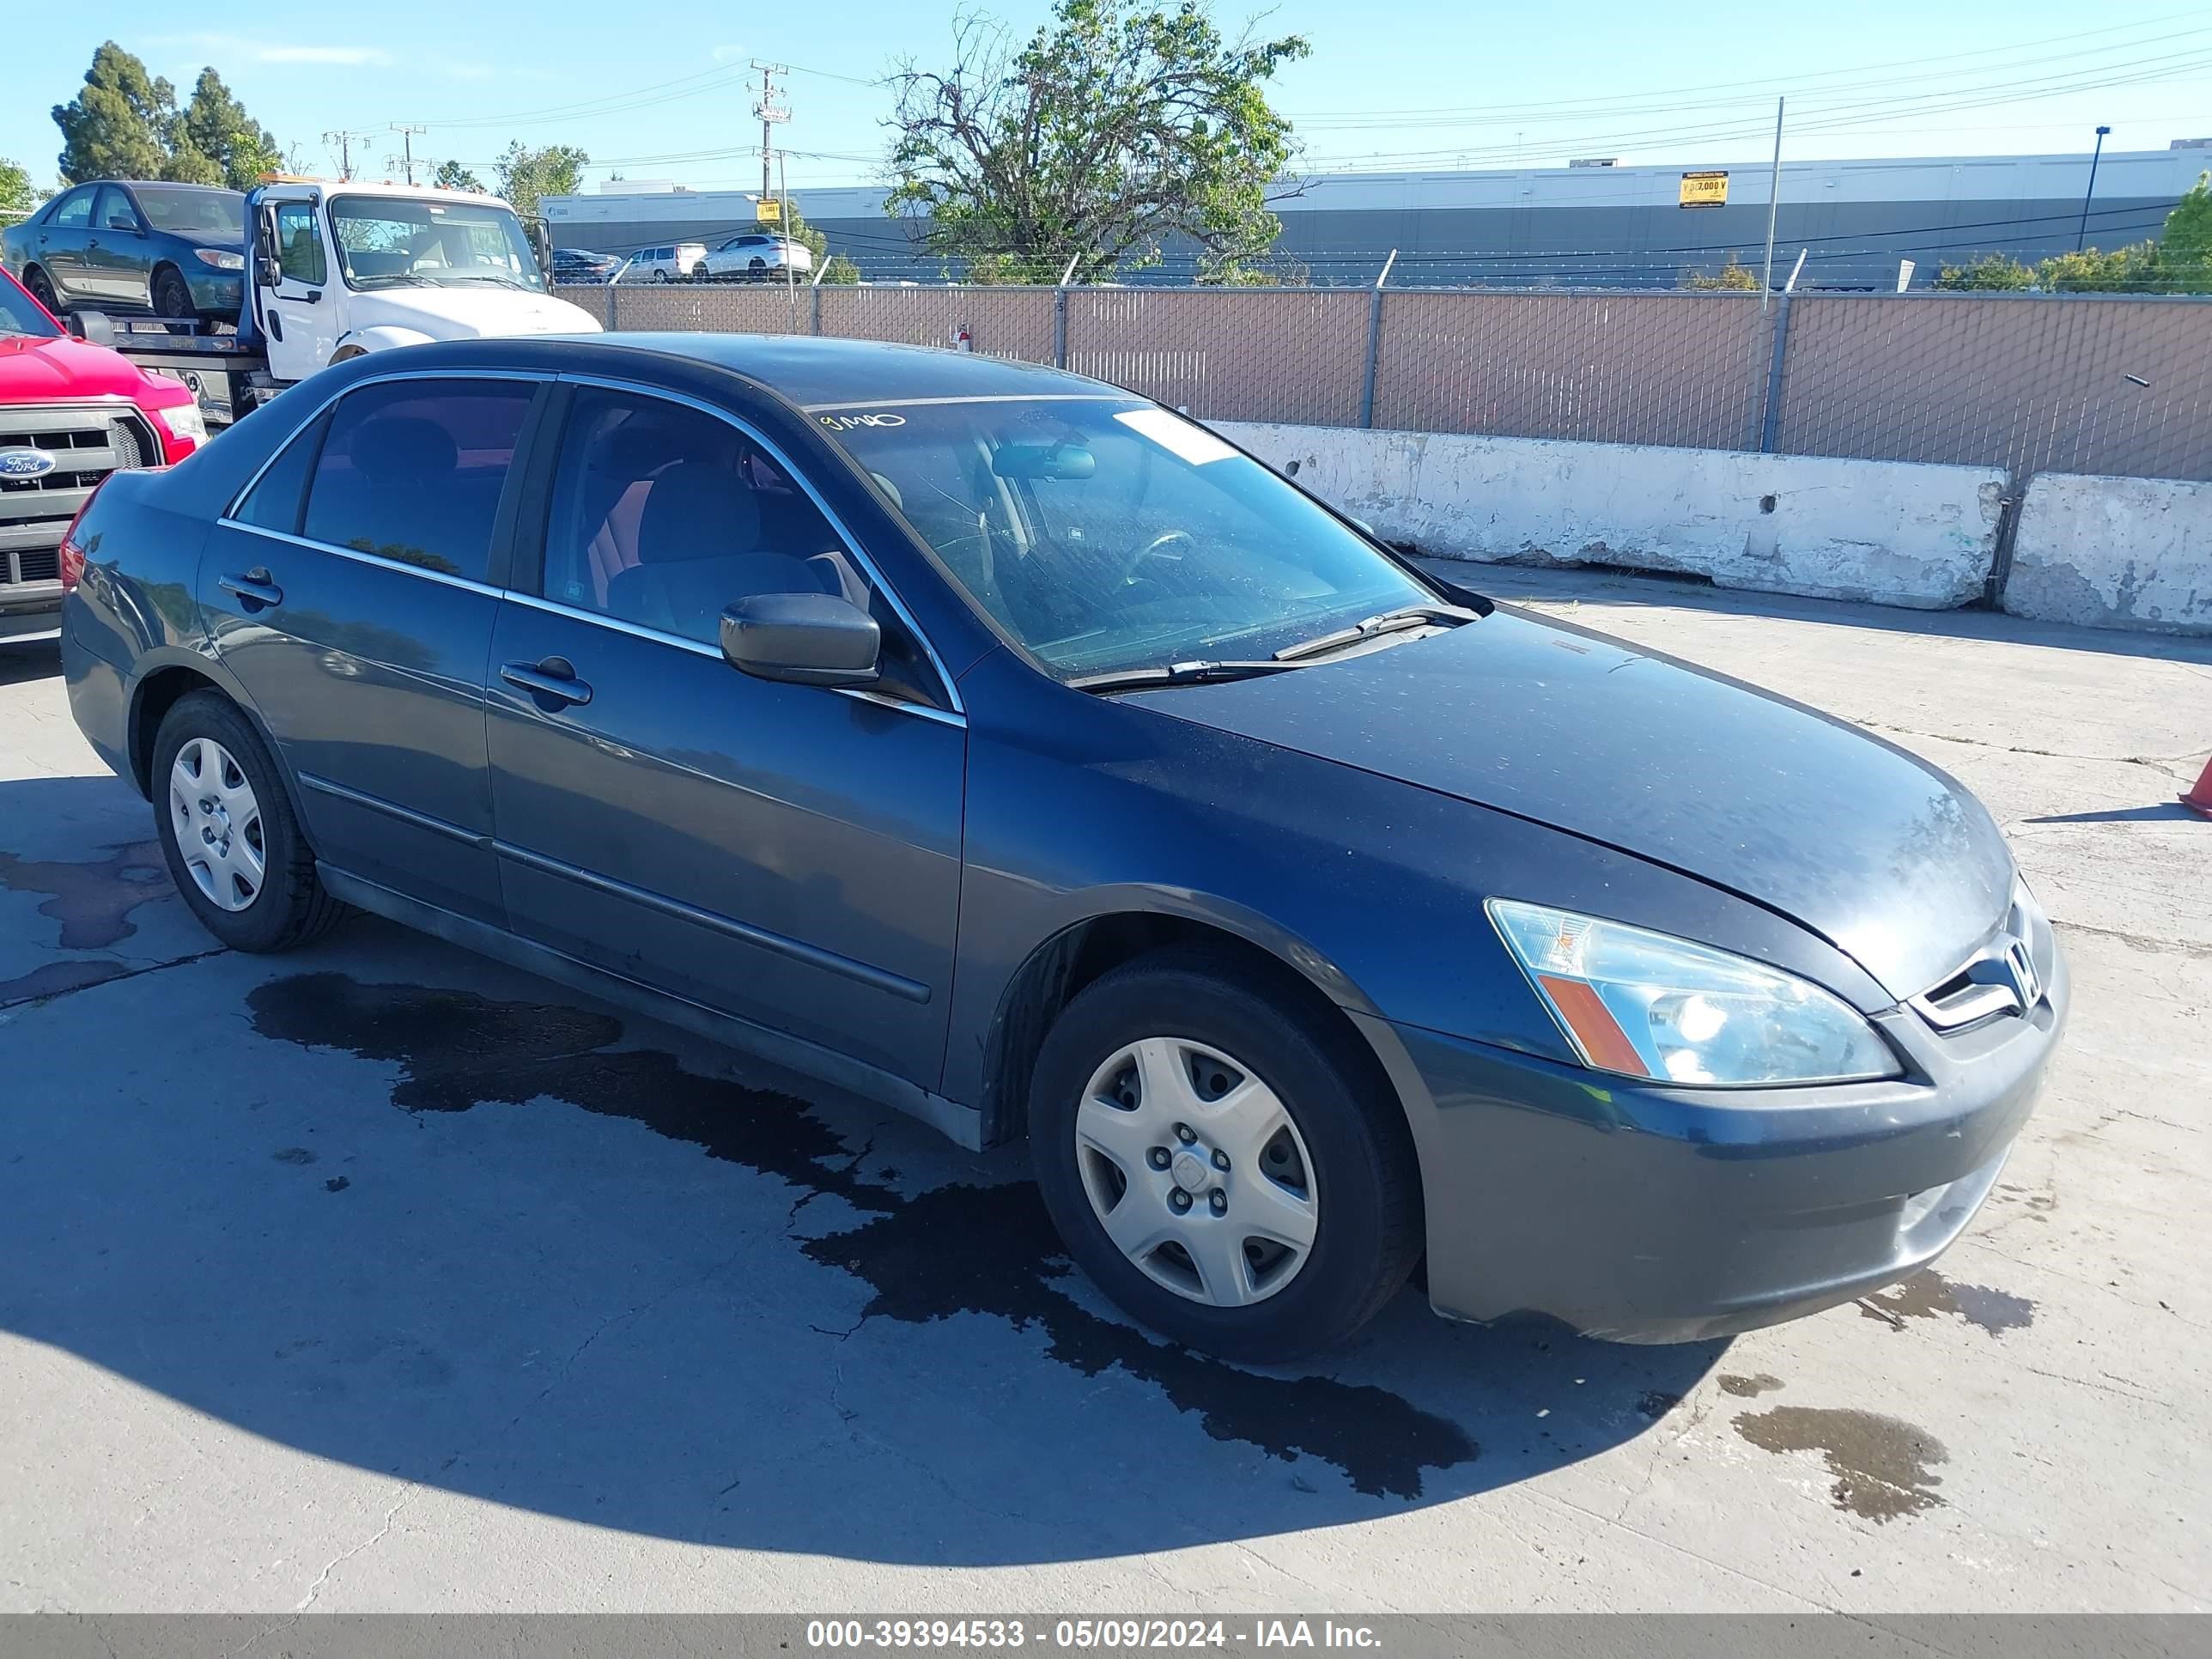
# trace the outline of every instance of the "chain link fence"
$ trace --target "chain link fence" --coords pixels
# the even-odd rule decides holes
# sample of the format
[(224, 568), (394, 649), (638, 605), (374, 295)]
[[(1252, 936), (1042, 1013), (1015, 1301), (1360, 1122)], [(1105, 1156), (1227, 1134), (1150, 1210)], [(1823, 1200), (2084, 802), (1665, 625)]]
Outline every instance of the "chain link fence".
[(2039, 470), (2212, 480), (2212, 299), (2040, 295), (1761, 295), (1747, 294), (872, 285), (814, 288), (680, 283), (561, 289), (610, 328), (816, 334), (950, 347), (964, 333), (981, 354), (1066, 367), (1211, 419), (1263, 421), (2002, 466), (2021, 487)]

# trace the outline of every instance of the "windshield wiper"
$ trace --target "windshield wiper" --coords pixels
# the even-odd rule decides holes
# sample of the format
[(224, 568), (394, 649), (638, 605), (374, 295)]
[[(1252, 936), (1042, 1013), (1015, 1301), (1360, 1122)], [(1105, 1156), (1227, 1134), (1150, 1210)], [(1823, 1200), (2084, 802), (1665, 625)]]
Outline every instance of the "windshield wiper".
[(1072, 688), (1093, 692), (1102, 692), (1243, 679), (1287, 671), (1303, 665), (1278, 659), (1256, 660), (1197, 660), (1154, 667), (1112, 672), (1075, 678), (1064, 683)]
[(495, 283), (527, 292), (538, 292), (530, 284), (507, 273), (457, 273), (448, 280), (454, 282), (481, 282)]
[(1478, 619), (1478, 613), (1465, 608), (1424, 602), (1402, 607), (1364, 619), (1345, 628), (1290, 646), (1274, 653), (1274, 660), (1285, 664), (1297, 664), (1380, 635), (1432, 624), (1455, 625)]

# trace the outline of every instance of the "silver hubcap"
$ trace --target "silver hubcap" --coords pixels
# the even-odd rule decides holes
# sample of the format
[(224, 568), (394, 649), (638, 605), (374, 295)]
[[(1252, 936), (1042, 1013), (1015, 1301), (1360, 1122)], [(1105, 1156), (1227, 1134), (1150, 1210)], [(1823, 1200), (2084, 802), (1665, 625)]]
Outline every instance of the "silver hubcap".
[(1127, 1258), (1158, 1284), (1189, 1299), (1212, 1306), (1242, 1306), (1267, 1298), (1291, 1283), (1307, 1261), (1316, 1237), (1319, 1195), (1304, 1143), (1275, 1093), (1245, 1066), (1218, 1050), (1187, 1039), (1153, 1036), (1127, 1046), (1097, 1068), (1077, 1111), (1076, 1152), (1085, 1189), (1102, 1226)]
[(265, 848), (261, 812), (251, 784), (229, 751), (210, 738), (188, 740), (178, 752), (170, 777), (169, 800), (172, 825), (182, 860), (203, 894), (221, 908), (233, 912), (245, 910), (260, 893), (265, 873)]

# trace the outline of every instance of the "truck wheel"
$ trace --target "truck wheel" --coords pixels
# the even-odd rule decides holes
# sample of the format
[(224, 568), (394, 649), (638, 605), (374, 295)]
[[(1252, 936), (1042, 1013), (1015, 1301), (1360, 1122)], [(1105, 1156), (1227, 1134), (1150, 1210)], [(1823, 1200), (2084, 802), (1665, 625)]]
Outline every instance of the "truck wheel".
[(24, 279), (26, 287), (32, 295), (47, 311), (58, 316), (62, 309), (52, 285), (45, 272), (34, 265), (27, 269)]
[(164, 717), (156, 737), (151, 772), (158, 836), (173, 881), (204, 928), (232, 949), (257, 953), (286, 951), (320, 937), (343, 913), (343, 907), (325, 890), (276, 769), (254, 727), (234, 705), (217, 692), (202, 691), (182, 696)]
[(1077, 1265), (1127, 1311), (1170, 1339), (1231, 1359), (1273, 1364), (1337, 1345), (1356, 1332), (1401, 1288), (1421, 1249), (1423, 1230), (1416, 1157), (1400, 1108), (1346, 1035), (1253, 989), (1248, 965), (1215, 952), (1181, 948), (1151, 953), (1102, 977), (1070, 1003), (1047, 1035), (1035, 1073), (1029, 1108), (1031, 1158), (1043, 1200)]
[(191, 319), (197, 331), (198, 317), (191, 291), (181, 274), (173, 267), (162, 266), (155, 272), (152, 287), (152, 298), (155, 313), (163, 318)]

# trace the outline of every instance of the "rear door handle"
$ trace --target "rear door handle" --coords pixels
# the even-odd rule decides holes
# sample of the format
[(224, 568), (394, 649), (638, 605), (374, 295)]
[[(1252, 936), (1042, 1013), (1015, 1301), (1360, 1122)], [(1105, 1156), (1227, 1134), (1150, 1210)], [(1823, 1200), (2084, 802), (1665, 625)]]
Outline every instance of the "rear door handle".
[(249, 610), (256, 606), (276, 606), (283, 602), (283, 590), (275, 582), (266, 568), (258, 566), (241, 575), (223, 575), (218, 582), (222, 588), (240, 599)]
[(591, 686), (575, 677), (574, 668), (566, 659), (552, 655), (536, 663), (511, 662), (502, 665), (499, 673), (503, 680), (540, 698), (567, 705), (587, 705), (593, 693)]

